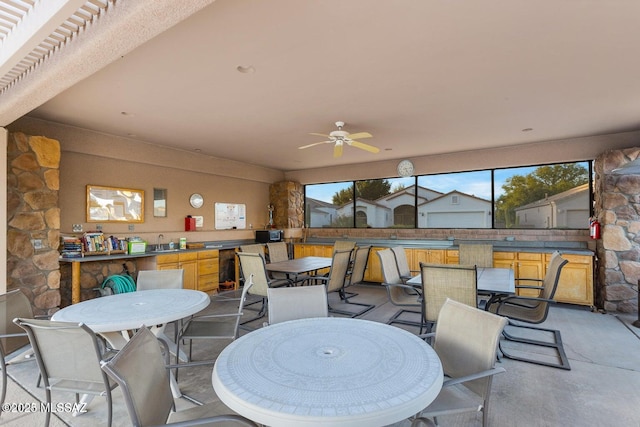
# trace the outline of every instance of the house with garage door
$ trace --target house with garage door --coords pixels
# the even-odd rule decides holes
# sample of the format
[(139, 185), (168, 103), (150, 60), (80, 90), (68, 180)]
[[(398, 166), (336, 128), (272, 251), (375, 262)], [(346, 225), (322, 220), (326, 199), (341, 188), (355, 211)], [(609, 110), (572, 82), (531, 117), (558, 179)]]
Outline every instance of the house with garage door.
[(517, 226), (521, 228), (578, 228), (587, 226), (589, 218), (588, 202), (589, 198), (589, 183), (568, 190), (533, 202), (515, 209), (516, 215)]

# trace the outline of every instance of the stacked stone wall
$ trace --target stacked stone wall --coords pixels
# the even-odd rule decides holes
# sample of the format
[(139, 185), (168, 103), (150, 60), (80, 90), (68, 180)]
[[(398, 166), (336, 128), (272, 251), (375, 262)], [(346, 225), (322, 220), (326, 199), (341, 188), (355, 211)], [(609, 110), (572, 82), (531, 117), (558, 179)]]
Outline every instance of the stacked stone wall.
[(28, 136), (22, 133), (10, 133), (7, 151), (7, 290), (20, 289), (31, 299), (35, 314), (51, 314), (60, 305), (60, 274), (58, 258), (59, 254), (58, 249), (60, 237), (60, 211), (58, 202), (59, 182), (60, 144), (55, 140), (37, 136)]
[(608, 311), (631, 312), (638, 312), (638, 282), (640, 278), (640, 174), (613, 174), (612, 170), (630, 162), (640, 156), (640, 148), (623, 150), (614, 150), (604, 153), (597, 158), (595, 164), (595, 184), (594, 195), (595, 215), (601, 225), (602, 237), (597, 243), (597, 254), (598, 258), (597, 281), (600, 285), (596, 297), (598, 305)]
[(302, 228), (304, 225), (304, 188), (300, 183), (291, 181), (283, 181), (270, 185), (270, 202), (274, 207), (274, 222), (275, 228), (280, 229)]

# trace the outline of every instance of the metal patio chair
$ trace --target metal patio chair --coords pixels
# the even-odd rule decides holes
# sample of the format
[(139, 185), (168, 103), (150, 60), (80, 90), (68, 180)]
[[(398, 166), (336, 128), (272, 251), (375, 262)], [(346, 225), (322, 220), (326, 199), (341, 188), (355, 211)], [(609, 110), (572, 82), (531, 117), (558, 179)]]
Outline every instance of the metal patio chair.
[[(517, 321), (533, 324), (543, 323), (547, 318), (550, 306), (553, 302), (562, 269), (568, 263), (557, 250), (551, 257), (544, 279), (528, 279), (520, 278), (515, 280), (537, 281), (541, 282), (543, 286), (534, 286), (516, 285), (516, 289), (536, 289), (540, 292), (537, 297), (517, 295), (502, 297), (486, 309), (509, 319), (509, 326), (503, 333), (506, 340), (534, 346), (540, 346), (552, 349), (557, 357), (558, 362), (551, 362), (547, 360), (517, 355), (509, 351), (501, 342), (500, 349), (504, 357), (536, 364), (570, 370), (571, 368), (563, 346), (560, 330), (537, 327), (516, 322)], [(515, 336), (512, 330), (522, 329), (526, 330), (541, 331), (550, 335), (553, 340), (549, 341), (522, 336)]]
[[(112, 396), (111, 392), (117, 385), (100, 368), (100, 362), (104, 359), (111, 357), (114, 353), (108, 350), (106, 346), (88, 326), (81, 324), (31, 319), (17, 318), (13, 321), (26, 331), (35, 354), (44, 386), (46, 397), (46, 402), (51, 408), (51, 391), (55, 390), (74, 393), (78, 403), (80, 394), (87, 394), (105, 396), (107, 401), (108, 409), (108, 416), (107, 425), (111, 427), (112, 419)], [(51, 412), (46, 412), (45, 426), (49, 425)]]
[[(417, 311), (404, 308), (396, 312), (386, 323), (391, 324), (395, 323), (414, 326), (423, 327), (423, 317), (421, 312), (421, 295), (416, 290), (413, 286), (405, 284), (399, 273), (395, 256), (392, 249), (386, 249), (376, 252), (380, 259), (384, 280), (383, 284), (386, 288), (389, 300), (392, 304), (401, 307), (418, 308), (420, 311)], [(414, 314), (420, 316), (419, 321), (403, 319), (401, 315), (408, 314), (412, 315)]]
[(429, 425), (428, 418), (433, 418), (436, 425), (439, 416), (469, 412), (482, 412), (482, 426), (488, 426), (489, 400), (493, 376), (506, 370), (501, 367), (495, 367), (496, 357), (500, 335), (507, 323), (507, 319), (447, 298), (443, 304), (438, 316), (436, 332), (421, 336), (432, 340), (431, 344), (441, 360), (445, 376), (441, 392), (430, 405), (419, 413), (411, 425), (416, 427), (421, 424)]
[[(116, 356), (102, 364), (102, 370), (116, 383), (120, 385), (131, 422), (134, 427), (141, 427), (155, 425), (172, 425), (176, 426), (205, 425), (220, 423), (231, 425), (258, 427), (255, 423), (236, 414), (219, 400), (185, 410), (176, 412), (173, 398), (170, 387), (169, 369), (172, 365), (167, 365), (168, 359), (162, 355), (161, 342), (144, 326), (138, 331)], [(168, 349), (164, 354), (168, 357)]]

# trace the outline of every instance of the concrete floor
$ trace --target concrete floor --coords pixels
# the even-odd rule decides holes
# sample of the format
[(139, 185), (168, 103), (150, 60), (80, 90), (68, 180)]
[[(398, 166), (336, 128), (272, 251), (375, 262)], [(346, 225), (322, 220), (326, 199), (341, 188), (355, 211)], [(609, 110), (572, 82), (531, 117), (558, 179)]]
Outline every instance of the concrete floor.
[[(495, 377), (491, 396), (490, 425), (495, 427), (532, 426), (640, 426), (640, 329), (630, 325), (638, 316), (603, 314), (590, 311), (582, 307), (555, 305), (543, 326), (560, 329), (572, 370), (568, 371), (505, 359), (499, 363), (508, 371)], [(44, 398), (44, 391), (35, 387), (38, 369), (33, 361), (9, 366), (10, 383), (6, 403), (20, 403), (37, 402)], [(203, 402), (212, 400), (215, 396), (211, 386), (211, 366), (182, 369), (178, 378), (182, 392)], [(57, 413), (52, 418), (52, 426), (72, 426), (83, 427), (106, 425), (106, 404), (104, 398), (94, 398), (88, 408), (88, 412), (75, 417), (68, 413)], [(360, 294), (352, 300), (376, 304), (376, 308), (362, 317), (369, 320), (385, 322), (398, 308), (387, 302), (385, 289), (377, 285), (361, 285), (355, 290)], [(32, 414), (18, 413), (3, 413), (0, 417), (0, 425), (17, 426), (43, 426), (44, 414), (36, 412)], [(481, 415), (466, 414), (439, 418), (440, 426), (481, 426)], [(130, 422), (120, 392), (117, 387), (114, 392), (114, 426), (129, 426)], [(194, 359), (215, 356), (223, 346), (198, 343), (194, 350)], [(235, 303), (222, 301), (213, 296), (213, 303), (206, 311), (232, 311)], [(73, 402), (73, 396), (53, 392), (54, 402)], [(343, 303), (339, 302), (336, 295), (330, 295), (331, 306), (342, 308)], [(179, 409), (193, 405), (184, 399), (176, 399)], [(260, 327), (265, 318), (246, 324), (250, 328)], [(539, 357), (548, 357), (537, 349), (523, 349), (524, 352), (536, 352)], [(256, 315), (255, 311), (247, 308), (244, 315), (248, 319)], [(393, 424), (397, 427), (409, 426), (408, 421)]]

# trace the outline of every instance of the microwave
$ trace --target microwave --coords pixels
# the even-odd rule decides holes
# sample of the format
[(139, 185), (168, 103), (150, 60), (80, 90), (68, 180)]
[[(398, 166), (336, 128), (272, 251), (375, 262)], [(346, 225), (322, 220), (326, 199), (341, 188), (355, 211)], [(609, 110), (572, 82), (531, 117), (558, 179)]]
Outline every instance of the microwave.
[(256, 230), (256, 237), (255, 242), (260, 243), (279, 242), (283, 240), (283, 230)]

